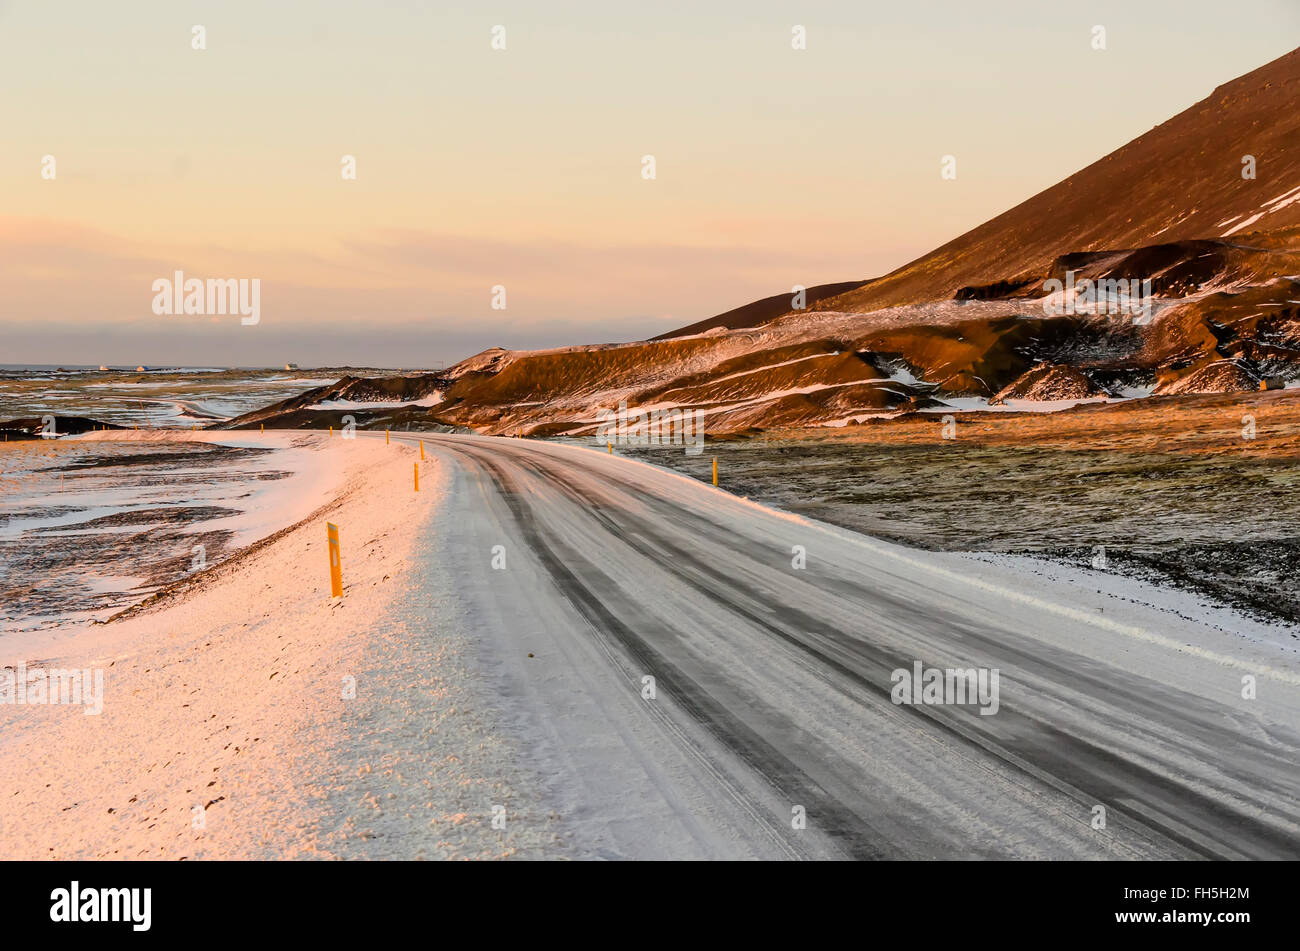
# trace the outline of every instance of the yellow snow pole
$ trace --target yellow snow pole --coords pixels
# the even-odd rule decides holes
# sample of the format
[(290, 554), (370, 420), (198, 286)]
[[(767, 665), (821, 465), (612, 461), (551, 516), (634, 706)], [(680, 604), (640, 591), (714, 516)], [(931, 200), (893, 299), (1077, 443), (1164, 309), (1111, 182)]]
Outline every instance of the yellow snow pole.
[(424, 446), (422, 438), (419, 443), (420, 447), (420, 456), (421, 460), (425, 460)]
[(338, 526), (332, 523), (327, 522), (327, 530), (331, 586), (331, 597), (342, 597), (341, 567)]
[(718, 475), (717, 458), (713, 456), (712, 467), (712, 474), (713, 484), (716, 488), (718, 484)]
[(414, 491), (419, 492), (419, 464), (418, 463), (413, 463), (414, 473)]
[(386, 429), (386, 445), (390, 443), (389, 434), (389, 430)]

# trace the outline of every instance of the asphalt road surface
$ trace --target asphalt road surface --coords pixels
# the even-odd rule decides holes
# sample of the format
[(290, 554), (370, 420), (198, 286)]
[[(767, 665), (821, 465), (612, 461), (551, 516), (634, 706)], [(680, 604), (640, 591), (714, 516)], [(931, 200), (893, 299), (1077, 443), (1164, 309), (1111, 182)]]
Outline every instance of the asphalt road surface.
[[(907, 549), (772, 510), (730, 495), (720, 489), (594, 448), (503, 438), (393, 434), (448, 459), (453, 475), (429, 552), (463, 569), (465, 615), (484, 632), (484, 666), (506, 702), (522, 753), (571, 827), (578, 853), (607, 857), (1084, 858), (1300, 858), (1300, 668), (1293, 655), (1169, 611), (963, 558)], [(998, 672), (997, 702), (894, 703), (895, 671), (911, 672), (931, 668)]]

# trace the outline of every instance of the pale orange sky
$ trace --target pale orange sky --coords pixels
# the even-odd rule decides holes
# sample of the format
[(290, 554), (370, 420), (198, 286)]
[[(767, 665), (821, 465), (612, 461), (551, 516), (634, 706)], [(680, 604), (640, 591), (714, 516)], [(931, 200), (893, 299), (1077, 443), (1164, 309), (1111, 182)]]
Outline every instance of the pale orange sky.
[[(0, 174), (0, 363), (126, 362), (427, 364), (453, 360), (493, 344), (516, 347), (638, 339), (801, 284), (871, 277), (890, 270), (1030, 196), (1197, 101), (1217, 85), (1289, 51), (1300, 26), (1300, 4), (1265, 0), (1240, 9), (1200, 0), (1047, 4), (1039, 2), (791, 3), (661, 4), (615, 11), (600, 3), (501, 4), (484, 14), (441, 10), (415, 3), (231, 2), (44, 3), (0, 0), (0, 74), (5, 88)], [(155, 317), (150, 284), (178, 269), (197, 277), (260, 278), (263, 321), (253, 328), (231, 318)], [(957, 156), (958, 180), (941, 180), (940, 159)], [(341, 178), (341, 156), (356, 156), (357, 180)], [(807, 50), (791, 49), (793, 25), (807, 27)], [(495, 284), (507, 287), (507, 310), (489, 307)], [(1093, 25), (1106, 26), (1107, 50), (1091, 49)], [(641, 177), (642, 155), (655, 155), (656, 179)], [(494, 25), (505, 26), (506, 50), (490, 48)], [(193, 25), (206, 28), (206, 50), (192, 49)], [(40, 177), (44, 155), (55, 156), (56, 178)]]

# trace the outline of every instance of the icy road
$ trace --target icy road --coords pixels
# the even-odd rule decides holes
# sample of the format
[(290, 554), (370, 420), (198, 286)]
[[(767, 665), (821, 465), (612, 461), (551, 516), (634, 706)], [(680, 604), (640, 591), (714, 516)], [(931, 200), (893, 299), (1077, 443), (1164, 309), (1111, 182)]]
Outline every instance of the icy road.
[[(1154, 607), (1090, 583), (1066, 582), (969, 558), (906, 549), (766, 508), (693, 480), (592, 448), (520, 440), (423, 434), (425, 448), (451, 461), (453, 476), (428, 540), (429, 563), (455, 576), (463, 619), (482, 640), (483, 666), (524, 761), (568, 831), (568, 847), (580, 856), (658, 858), (837, 857), (860, 858), (1300, 858), (1300, 664), (1293, 649), (1248, 638), (1203, 615)], [(943, 692), (900, 699), (898, 684), (912, 679), (919, 670), (997, 672), (996, 704)]]

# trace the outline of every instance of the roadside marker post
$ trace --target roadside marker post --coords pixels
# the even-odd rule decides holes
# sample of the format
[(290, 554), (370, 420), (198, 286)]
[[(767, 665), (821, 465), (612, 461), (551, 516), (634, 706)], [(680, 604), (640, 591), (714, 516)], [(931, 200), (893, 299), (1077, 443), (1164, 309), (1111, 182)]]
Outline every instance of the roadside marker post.
[(607, 445), (609, 455), (610, 454), (612, 454), (612, 442), (608, 442)]
[(332, 424), (329, 428), (329, 435), (331, 439), (333, 435), (333, 429)]
[(331, 589), (331, 597), (342, 597), (341, 567), (338, 526), (332, 523), (327, 522), (327, 528)]
[(420, 456), (421, 460), (425, 460), (424, 446), (422, 438), (419, 443), (420, 447)]
[(419, 492), (419, 466), (418, 462), (413, 464), (414, 470), (414, 491)]
[(389, 434), (389, 430), (386, 429), (385, 433), (386, 437), (386, 445), (390, 443)]
[(712, 467), (712, 478), (713, 484), (716, 488), (718, 484), (718, 477), (717, 458), (713, 456)]

